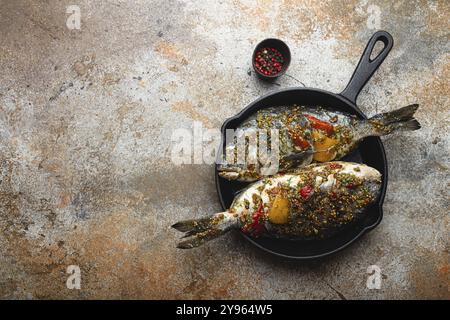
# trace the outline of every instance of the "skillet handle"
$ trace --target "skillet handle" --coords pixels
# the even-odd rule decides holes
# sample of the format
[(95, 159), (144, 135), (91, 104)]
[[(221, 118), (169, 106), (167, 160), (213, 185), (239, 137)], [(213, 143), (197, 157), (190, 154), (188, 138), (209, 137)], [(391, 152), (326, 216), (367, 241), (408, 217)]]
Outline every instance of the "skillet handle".
[[(382, 63), (392, 48), (393, 44), (393, 38), (387, 31), (377, 31), (371, 38), (368, 43), (354, 72), (349, 82), (344, 90), (339, 94), (355, 104), (359, 93), (375, 72)], [(380, 52), (373, 60), (370, 57), (377, 41), (381, 41), (384, 45), (384, 47)]]

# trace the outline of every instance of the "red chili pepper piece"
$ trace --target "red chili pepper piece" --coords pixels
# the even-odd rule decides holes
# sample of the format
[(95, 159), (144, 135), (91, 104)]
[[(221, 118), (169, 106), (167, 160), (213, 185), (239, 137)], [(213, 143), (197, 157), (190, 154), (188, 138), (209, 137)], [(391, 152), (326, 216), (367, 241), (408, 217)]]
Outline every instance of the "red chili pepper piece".
[(309, 185), (304, 185), (300, 190), (300, 194), (303, 199), (305, 199), (309, 198), (313, 191), (313, 187)]
[(334, 131), (334, 127), (330, 123), (320, 120), (313, 116), (309, 115), (305, 115), (311, 123), (311, 125), (313, 128), (325, 131), (327, 134), (328, 135), (332, 135)]
[(252, 222), (244, 227), (242, 230), (247, 233), (251, 233), (256, 236), (260, 235), (264, 230), (265, 229), (264, 225), (260, 221), (263, 215), (263, 204), (261, 203), (257, 211), (253, 214), (252, 218)]
[(310, 145), (309, 142), (301, 137), (297, 136), (295, 136), (294, 139), (294, 143), (298, 146), (303, 149), (307, 149)]
[(331, 169), (338, 169), (342, 168), (342, 165), (337, 163), (330, 163), (329, 166)]
[(289, 129), (289, 132), (293, 140), (294, 144), (298, 146), (303, 149), (305, 149), (309, 148), (310, 145), (308, 141), (294, 132), (293, 130)]

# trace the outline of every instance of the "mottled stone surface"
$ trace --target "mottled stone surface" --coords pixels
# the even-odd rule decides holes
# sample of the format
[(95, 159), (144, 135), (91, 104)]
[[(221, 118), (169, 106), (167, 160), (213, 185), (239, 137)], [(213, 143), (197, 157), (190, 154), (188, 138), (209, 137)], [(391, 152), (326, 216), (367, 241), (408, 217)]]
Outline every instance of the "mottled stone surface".
[[(450, 5), (448, 1), (271, 1), (263, 0), (183, 1), (179, 0), (127, 1), (51, 1), (0, 0), (0, 298), (277, 298), (284, 299), (395, 298), (449, 298), (449, 149), (449, 78), (450, 74), (449, 35)], [(208, 164), (176, 166), (170, 160), (172, 131), (178, 128), (191, 128), (194, 121), (200, 121), (205, 128), (218, 128), (222, 122), (259, 96), (275, 89), (303, 85), (338, 92), (344, 88), (373, 29), (368, 12), (380, 12), (380, 28), (389, 31), (395, 39), (394, 49), (359, 97), (358, 104), (369, 115), (417, 102), (422, 106), (416, 115), (423, 127), (420, 131), (385, 138), (390, 180), (384, 208), (385, 216), (380, 226), (343, 252), (323, 261), (299, 263), (280, 260), (258, 251), (236, 233), (231, 233), (203, 247), (189, 251), (176, 250), (175, 244), (179, 235), (168, 227), (176, 220), (217, 212), (220, 208), (214, 185), (213, 166)], [(281, 37), (290, 45), (293, 57), (288, 74), (272, 85), (260, 83), (249, 70), (252, 50), (258, 41), (269, 36)], [(66, 289), (66, 267), (72, 264), (79, 265), (82, 273), (81, 290)], [(374, 264), (382, 269), (383, 279), (380, 291), (366, 289), (367, 267)], [(66, 5), (77, 4), (81, 10), (81, 31), (66, 28)]]

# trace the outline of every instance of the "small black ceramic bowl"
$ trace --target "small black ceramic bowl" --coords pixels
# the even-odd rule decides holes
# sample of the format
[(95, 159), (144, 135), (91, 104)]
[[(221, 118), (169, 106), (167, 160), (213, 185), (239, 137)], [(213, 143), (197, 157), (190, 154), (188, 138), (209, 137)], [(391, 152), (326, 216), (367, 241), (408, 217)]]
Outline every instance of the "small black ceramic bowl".
[[(260, 42), (256, 47), (253, 53), (252, 58), (252, 62), (253, 68), (257, 75), (261, 78), (265, 80), (272, 80), (284, 74), (288, 68), (291, 60), (291, 54), (289, 48), (286, 43), (281, 40), (273, 38), (269, 38)], [(266, 48), (273, 48), (279, 51), (283, 57), (284, 62), (283, 63), (281, 70), (277, 73), (273, 75), (267, 75), (261, 72), (257, 69), (255, 64), (256, 62), (256, 55), (261, 49)]]

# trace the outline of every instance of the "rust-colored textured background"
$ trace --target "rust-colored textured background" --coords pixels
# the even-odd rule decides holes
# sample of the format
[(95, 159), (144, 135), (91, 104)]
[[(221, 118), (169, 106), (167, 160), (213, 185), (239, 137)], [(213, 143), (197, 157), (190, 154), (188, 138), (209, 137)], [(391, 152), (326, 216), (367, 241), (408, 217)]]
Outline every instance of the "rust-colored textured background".
[[(448, 1), (243, 1), (80, 1), (49, 1), (0, 0), (0, 298), (270, 298), (294, 299), (385, 298), (449, 298), (449, 84), (450, 68), (449, 49), (450, 5)], [(174, 248), (178, 235), (169, 226), (176, 220), (213, 213), (221, 209), (215, 191), (212, 164), (175, 166), (170, 160), (172, 131), (177, 128), (191, 128), (193, 121), (200, 121), (205, 128), (218, 128), (224, 119), (236, 113), (255, 98), (274, 89), (303, 85), (338, 92), (344, 88), (373, 30), (368, 22), (369, 12), (375, 12), (380, 11), (380, 27), (390, 32), (395, 40), (394, 49), (361, 94), (358, 103), (368, 116), (417, 102), (421, 105), (417, 117), (423, 126), (422, 130), (384, 138), (389, 164), (389, 182), (384, 219), (379, 227), (342, 253), (320, 262), (296, 263), (278, 260), (254, 249), (235, 232), (196, 250), (181, 251)], [(288, 74), (272, 85), (259, 83), (249, 71), (251, 51), (258, 41), (270, 36), (281, 37), (291, 46), (293, 57)], [(71, 264), (79, 265), (82, 273), (81, 290), (66, 289), (66, 267)], [(380, 291), (366, 289), (367, 267), (374, 264), (382, 269), (383, 279)], [(81, 10), (81, 31), (66, 28), (66, 5), (77, 4)]]

